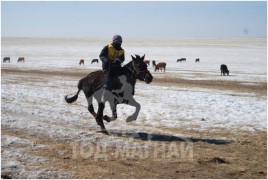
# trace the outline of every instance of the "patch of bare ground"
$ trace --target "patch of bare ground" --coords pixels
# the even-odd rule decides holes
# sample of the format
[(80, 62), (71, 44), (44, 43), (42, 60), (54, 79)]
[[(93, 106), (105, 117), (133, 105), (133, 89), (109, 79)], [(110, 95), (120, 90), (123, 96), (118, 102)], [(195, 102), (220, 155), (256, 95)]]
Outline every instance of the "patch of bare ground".
[[(124, 155), (114, 156), (118, 151), (117, 147), (110, 147), (103, 150), (94, 145), (83, 149), (83, 155), (81, 150), (82, 146), (72, 144), (68, 141), (64, 142), (56, 142), (51, 139), (45, 138), (38, 138), (30, 135), (26, 132), (8, 129), (2, 129), (2, 135), (9, 135), (19, 137), (34, 142), (34, 144), (42, 144), (48, 147), (46, 150), (40, 149), (29, 148), (27, 152), (31, 155), (41, 156), (49, 159), (49, 163), (44, 164), (40, 164), (40, 168), (53, 168), (73, 174), (73, 178), (166, 178), (253, 178), (251, 179), (260, 178), (266, 179), (267, 175), (267, 139), (266, 132), (247, 133), (243, 132), (238, 133), (234, 132), (222, 131), (218, 133), (205, 132), (206, 136), (213, 137), (225, 137), (230, 140), (218, 144), (213, 141), (205, 141), (203, 137), (203, 132), (195, 131), (190, 139), (193, 142), (192, 147), (193, 158), (181, 159), (173, 159), (173, 156), (167, 157), (172, 143), (180, 146), (180, 141), (175, 139), (166, 141), (160, 138), (148, 141), (142, 138), (124, 137), (118, 137), (137, 143), (150, 145), (155, 144), (152, 149), (138, 151), (133, 154), (131, 149), (128, 151), (121, 146), (120, 153), (130, 153), (129, 156)], [(176, 133), (186, 133), (185, 131), (176, 129)], [(102, 156), (95, 156), (100, 153), (102, 153)], [(89, 152), (95, 152), (94, 156)], [(158, 148), (157, 155), (155, 153)]]
[(236, 91), (244, 93), (254, 93), (258, 95), (265, 96), (267, 95), (267, 82), (260, 82), (253, 85), (249, 85), (245, 84), (247, 82), (239, 81), (219, 80), (193, 80), (180, 78), (168, 77), (166, 78), (155, 78), (153, 83), (157, 84), (158, 85), (172, 86), (181, 87), (195, 87), (211, 89), (222, 90), (229, 90)]

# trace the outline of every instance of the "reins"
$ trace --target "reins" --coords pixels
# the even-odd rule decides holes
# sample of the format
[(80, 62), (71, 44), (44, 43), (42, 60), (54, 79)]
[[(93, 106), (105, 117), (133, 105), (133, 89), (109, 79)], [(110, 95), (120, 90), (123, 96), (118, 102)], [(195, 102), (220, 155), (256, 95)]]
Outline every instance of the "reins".
[(148, 72), (148, 70), (142, 70), (142, 71), (138, 69), (137, 68), (134, 63), (132, 60), (132, 63), (133, 69), (132, 69), (126, 65), (126, 66), (132, 73), (132, 78), (135, 71), (137, 76), (138, 74), (139, 76), (139, 74), (144, 72)]

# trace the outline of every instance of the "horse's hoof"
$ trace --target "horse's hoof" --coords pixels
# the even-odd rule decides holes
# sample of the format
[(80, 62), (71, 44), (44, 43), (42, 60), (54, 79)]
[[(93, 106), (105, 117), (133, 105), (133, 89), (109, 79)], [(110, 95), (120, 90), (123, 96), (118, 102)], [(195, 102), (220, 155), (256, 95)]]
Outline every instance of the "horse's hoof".
[(136, 121), (136, 118), (130, 117), (129, 116), (126, 120), (126, 122), (129, 122)]
[(103, 115), (103, 120), (107, 121), (108, 122), (112, 121), (110, 119), (110, 116), (109, 118), (106, 114), (104, 117)]
[(106, 129), (102, 129), (101, 132), (102, 133), (108, 135), (109, 135), (108, 131)]
[(106, 130), (99, 130), (101, 131), (96, 131), (97, 133), (101, 133), (107, 135), (109, 135), (109, 132)]

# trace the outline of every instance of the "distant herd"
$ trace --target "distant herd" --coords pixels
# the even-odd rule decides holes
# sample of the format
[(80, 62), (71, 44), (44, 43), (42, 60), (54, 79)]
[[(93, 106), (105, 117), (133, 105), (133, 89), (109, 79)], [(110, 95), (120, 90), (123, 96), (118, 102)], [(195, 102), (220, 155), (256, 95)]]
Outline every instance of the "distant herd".
[[(160, 70), (162, 73), (162, 69), (165, 73), (166, 67), (166, 62), (159, 62), (157, 65), (155, 60), (152, 60), (152, 66), (155, 67), (155, 72)], [(221, 75), (225, 76), (225, 74), (229, 76), (229, 71), (226, 65), (224, 64), (223, 63), (220, 67)], [(177, 59), (177, 62), (186, 62), (186, 58), (179, 58), (181, 59)], [(147, 64), (147, 66), (150, 66), (150, 60), (144, 60), (145, 64)], [(196, 58), (195, 61), (197, 63), (201, 62), (200, 61), (200, 58)]]
[[(166, 62), (160, 62), (156, 64), (156, 61), (154, 60), (152, 60), (152, 67), (156, 68), (155, 69), (155, 73), (157, 71), (161, 71), (162, 73), (162, 69), (165, 73), (166, 69)], [(229, 76), (229, 72), (228, 67), (224, 64), (223, 63), (220, 67), (221, 75), (225, 76), (225, 74)], [(10, 64), (11, 60), (10, 57), (4, 57), (3, 59), (3, 63), (9, 62)], [(17, 61), (18, 62), (25, 62), (25, 58), (23, 57), (19, 57)], [(79, 65), (83, 65), (85, 64), (85, 60), (84, 59), (80, 59), (79, 61)], [(177, 62), (186, 62), (186, 58), (179, 58), (181, 59), (177, 59)], [(91, 64), (95, 63), (99, 63), (99, 59), (92, 59), (91, 62)], [(150, 60), (144, 60), (144, 63), (148, 65), (146, 66), (150, 66)], [(195, 60), (196, 63), (199, 63), (201, 59), (197, 58)]]
[[(10, 64), (11, 60), (10, 62), (10, 57), (4, 57), (3, 60), (4, 64), (5, 62), (9, 62)], [(25, 61), (24, 57), (19, 57), (17, 61), (18, 62), (24, 62)]]
[[(162, 73), (162, 69), (165, 73), (166, 69), (166, 64), (167, 66), (166, 62), (160, 62), (156, 64), (156, 61), (154, 60), (152, 60), (152, 65), (155, 69), (154, 71), (156, 72), (157, 71), (161, 71)], [(224, 64), (223, 63), (220, 67), (221, 75), (225, 76), (225, 74), (229, 76), (229, 71), (226, 65)], [(179, 58), (181, 59), (177, 59), (177, 62), (186, 62), (186, 58)], [(92, 59), (91, 62), (91, 64), (95, 63), (99, 63), (99, 60), (97, 59)], [(150, 60), (144, 60), (144, 63), (148, 66), (150, 66), (150, 62), (151, 62)], [(84, 65), (84, 59), (82, 59), (79, 61), (79, 65)], [(195, 61), (197, 63), (201, 62), (200, 61), (200, 58), (196, 58)]]
[[(99, 60), (97, 59), (92, 59), (91, 62), (91, 64), (95, 63), (99, 63)], [(85, 62), (84, 59), (80, 59), (79, 64), (80, 65), (84, 65)]]

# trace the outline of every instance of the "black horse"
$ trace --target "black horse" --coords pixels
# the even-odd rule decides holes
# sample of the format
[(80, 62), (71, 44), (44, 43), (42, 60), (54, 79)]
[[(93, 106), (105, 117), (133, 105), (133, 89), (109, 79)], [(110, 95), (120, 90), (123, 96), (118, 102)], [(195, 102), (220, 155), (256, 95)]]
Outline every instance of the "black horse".
[(152, 62), (153, 67), (157, 66), (156, 65), (156, 61), (154, 59)]
[(3, 60), (3, 62), (8, 62), (6, 61), (10, 62), (10, 57), (4, 57)]
[(178, 61), (176, 62), (180, 62), (185, 61), (186, 63), (186, 58), (181, 58), (176, 60)]
[(225, 76), (226, 73), (229, 77), (229, 71), (226, 65), (224, 64), (223, 63), (220, 67), (221, 73), (221, 75)]
[[(152, 83), (153, 77), (147, 68), (147, 66), (144, 62), (145, 55), (142, 57), (136, 55), (136, 57), (130, 56), (132, 57), (132, 61), (122, 67), (121, 76), (114, 79), (112, 84), (113, 84), (111, 92), (103, 88), (105, 82), (104, 78), (104, 74), (101, 70), (93, 72), (89, 74), (85, 77), (80, 80), (78, 84), (78, 90), (75, 96), (69, 98), (67, 94), (65, 97), (66, 103), (71, 103), (77, 100), (79, 92), (83, 90), (88, 102), (88, 108), (89, 112), (93, 115), (96, 120), (97, 124), (101, 127), (102, 132), (108, 133), (105, 128), (103, 121), (104, 119), (108, 122), (115, 120), (117, 117), (117, 104), (127, 104), (136, 107), (136, 110), (134, 114), (128, 117), (126, 121), (129, 122), (137, 119), (140, 109), (140, 105), (133, 97), (135, 93), (135, 86), (137, 79), (146, 82), (147, 84)], [(110, 106), (114, 117), (110, 117), (106, 115), (103, 116), (103, 111), (105, 107), (102, 99), (104, 90), (105, 92), (105, 103), (107, 100), (110, 104)], [(92, 103), (93, 97), (97, 100), (98, 104), (98, 111), (96, 115), (94, 108)]]
[(98, 59), (92, 59), (91, 64), (96, 63), (94, 62), (98, 63), (99, 62)]

